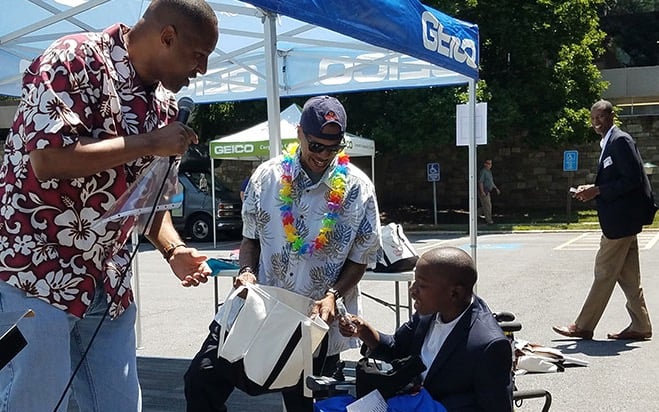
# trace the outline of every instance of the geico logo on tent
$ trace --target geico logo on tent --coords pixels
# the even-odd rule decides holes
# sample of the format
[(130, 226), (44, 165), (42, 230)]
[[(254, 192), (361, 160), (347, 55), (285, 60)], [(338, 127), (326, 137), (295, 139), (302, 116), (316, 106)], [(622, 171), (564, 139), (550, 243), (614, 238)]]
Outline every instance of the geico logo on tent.
[(431, 13), (426, 11), (421, 15), (423, 34), (423, 44), (426, 49), (433, 51), (452, 59), (460, 63), (466, 63), (469, 67), (476, 68), (475, 58), (476, 48), (473, 39), (463, 39), (444, 33), (444, 27), (438, 19)]
[(219, 155), (224, 154), (233, 154), (254, 153), (254, 144), (233, 144), (235, 145), (220, 146), (216, 146), (214, 149), (215, 154)]

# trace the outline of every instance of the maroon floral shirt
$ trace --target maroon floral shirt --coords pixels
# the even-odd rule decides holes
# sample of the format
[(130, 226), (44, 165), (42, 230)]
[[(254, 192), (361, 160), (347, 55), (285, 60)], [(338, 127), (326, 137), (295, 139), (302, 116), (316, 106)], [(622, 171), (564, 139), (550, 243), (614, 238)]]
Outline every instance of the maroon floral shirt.
[[(0, 174), (0, 279), (78, 317), (82, 317), (93, 298), (96, 282), (103, 282), (109, 300), (114, 296), (110, 311), (113, 317), (119, 316), (133, 299), (130, 283), (129, 252), (124, 246), (133, 226), (133, 219), (128, 218), (99, 225), (95, 224), (153, 158), (147, 157), (88, 177), (40, 181), (35, 176), (30, 163), (29, 152), (47, 147), (65, 147), (77, 142), (79, 136), (107, 139), (144, 133), (163, 126), (176, 117), (175, 96), (160, 85), (147, 91), (139, 80), (129, 59), (123, 36), (129, 29), (122, 25), (115, 25), (100, 33), (85, 33), (66, 36), (54, 42), (24, 73), (22, 99), (7, 139)], [(120, 283), (123, 270), (129, 271)]]

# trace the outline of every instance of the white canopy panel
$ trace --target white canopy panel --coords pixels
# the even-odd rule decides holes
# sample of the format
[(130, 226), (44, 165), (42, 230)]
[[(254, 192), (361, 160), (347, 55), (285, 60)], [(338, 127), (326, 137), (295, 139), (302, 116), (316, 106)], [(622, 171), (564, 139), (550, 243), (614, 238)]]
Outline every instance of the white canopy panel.
[[(445, 58), (452, 70), (385, 48), (373, 45), (319, 26), (278, 14), (275, 26), (278, 91), (280, 96), (293, 96), (317, 94), (330, 94), (348, 91), (463, 84), (470, 78), (455, 71), (462, 63), (470, 74), (477, 61), (477, 29), (475, 29), (476, 43), (461, 31), (448, 35), (448, 23), (439, 19), (443, 17), (458, 25), (464, 25), (470, 29), (475, 27), (440, 14), (436, 17), (424, 9), (414, 26), (419, 28), (415, 46), (427, 53), (429, 39), (441, 43), (431, 57)], [(53, 40), (68, 33), (84, 31), (99, 31), (117, 22), (134, 25), (149, 4), (149, 0), (11, 0), (0, 15), (0, 94), (19, 96), (21, 73)], [(267, 96), (267, 50), (263, 24), (266, 14), (262, 9), (238, 0), (209, 0), (219, 18), (220, 38), (215, 52), (210, 56), (208, 72), (181, 92), (199, 103), (263, 98)], [(400, 8), (403, 3), (412, 13), (420, 3), (407, 0), (378, 0), (374, 5), (354, 5), (355, 10), (349, 14), (352, 19), (372, 7), (383, 10), (389, 2)], [(283, 6), (307, 10), (303, 17), (310, 18), (314, 2), (290, 0), (286, 2), (259, 1), (271, 9), (279, 9)], [(356, 34), (361, 30), (349, 26), (352, 21), (336, 22), (338, 18), (323, 12), (329, 22)], [(404, 37), (398, 33), (390, 41), (393, 46)], [(373, 24), (379, 23), (370, 15)]]

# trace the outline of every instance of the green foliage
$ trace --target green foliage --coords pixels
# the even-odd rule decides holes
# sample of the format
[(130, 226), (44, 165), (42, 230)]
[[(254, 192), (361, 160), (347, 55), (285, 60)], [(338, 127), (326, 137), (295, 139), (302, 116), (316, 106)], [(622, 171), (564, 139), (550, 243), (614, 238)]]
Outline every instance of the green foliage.
[(589, 118), (587, 109), (600, 95), (605, 86), (593, 60), (602, 53), (604, 34), (598, 27), (597, 9), (604, 0), (586, 0), (521, 2), (514, 0), (481, 0), (476, 3), (467, 1), (463, 19), (478, 23), (481, 35), (481, 76), (486, 82), (492, 97), (489, 102), (488, 135), (491, 140), (500, 140), (524, 138), (530, 145), (561, 144), (582, 142), (590, 138), (591, 134), (584, 126)]
[(348, 129), (353, 133), (376, 139), (376, 147), (379, 152), (393, 152), (408, 153), (422, 151), (434, 145), (451, 143), (455, 141), (455, 106), (458, 102), (455, 88), (424, 88), (405, 90), (391, 90), (375, 93), (369, 92), (346, 95), (342, 100), (349, 115)]
[(200, 138), (201, 145), (207, 145), (207, 142), (215, 138), (237, 132), (254, 125), (267, 119), (267, 106), (264, 100), (248, 101), (208, 104), (201, 104), (196, 107), (194, 117), (189, 124), (196, 130)]

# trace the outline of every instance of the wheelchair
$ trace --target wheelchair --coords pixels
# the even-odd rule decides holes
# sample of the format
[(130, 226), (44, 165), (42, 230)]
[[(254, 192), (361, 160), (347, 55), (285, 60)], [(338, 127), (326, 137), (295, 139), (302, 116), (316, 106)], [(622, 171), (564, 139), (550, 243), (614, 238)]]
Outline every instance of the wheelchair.
[[(349, 394), (355, 396), (356, 379), (354, 375), (354, 367), (346, 367), (346, 361), (339, 361), (333, 376), (318, 376), (312, 375), (307, 377), (305, 382), (308, 388), (312, 390), (315, 399), (320, 400), (335, 396), (344, 395)], [(522, 390), (518, 389), (515, 379), (515, 375), (513, 372), (513, 392), (512, 396), (513, 400), (514, 408), (521, 408), (525, 400), (540, 398), (544, 398), (544, 403), (541, 412), (547, 412), (550, 410), (552, 399), (551, 393), (543, 389), (530, 389)], [(513, 350), (513, 370), (516, 364), (514, 342), (514, 333), (520, 331), (522, 327), (521, 323), (515, 320), (515, 315), (510, 312), (495, 312), (494, 316), (503, 331), (504, 335), (509, 339)]]
[[(542, 389), (538, 389), (522, 390), (518, 389), (515, 380), (515, 375), (513, 372), (513, 402), (515, 407), (519, 409), (522, 405), (524, 400), (544, 397), (544, 404), (541, 411), (546, 412), (550, 409), (552, 401), (552, 397), (549, 391)], [(520, 331), (522, 327), (521, 323), (515, 320), (516, 319), (514, 314), (510, 312), (497, 312), (493, 314), (504, 333), (511, 343), (513, 354), (513, 369), (516, 369), (516, 359), (514, 343), (514, 333)]]

